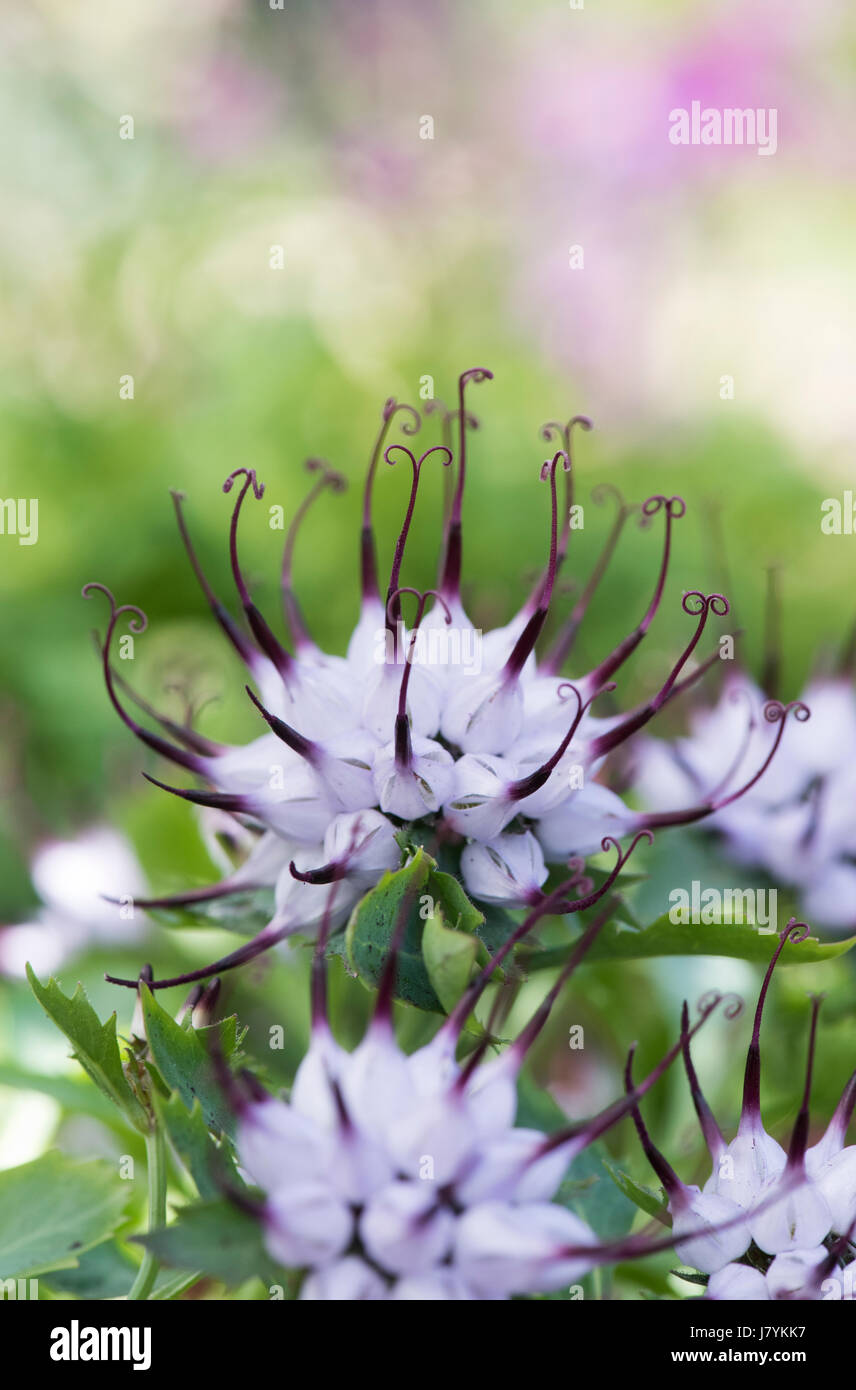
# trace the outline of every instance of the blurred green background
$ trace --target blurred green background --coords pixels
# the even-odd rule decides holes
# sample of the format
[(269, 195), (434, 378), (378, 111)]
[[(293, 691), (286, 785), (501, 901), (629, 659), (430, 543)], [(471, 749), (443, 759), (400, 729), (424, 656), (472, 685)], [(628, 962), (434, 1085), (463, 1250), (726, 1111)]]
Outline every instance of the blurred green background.
[[(384, 398), (417, 404), (423, 377), (450, 403), (459, 371), (478, 363), (496, 374), (469, 397), (482, 426), (472, 437), (465, 517), (465, 570), (472, 615), (485, 626), (512, 614), (547, 547), (547, 496), (538, 483), (541, 422), (585, 410), (597, 428), (577, 441), (577, 500), (606, 478), (633, 500), (677, 491), (686, 498), (664, 610), (618, 691), (625, 707), (660, 681), (686, 636), (682, 589), (723, 586), (723, 542), (749, 666), (760, 669), (765, 567), (781, 564), (786, 695), (794, 697), (811, 665), (841, 642), (854, 617), (854, 537), (820, 534), (820, 501), (846, 487), (856, 406), (848, 363), (853, 361), (853, 13), (839, 3), (591, 3), (577, 9), (557, 1), (330, 3), (197, 0), (182, 5), (40, 0), (2, 15), (4, 227), (0, 235), (0, 446), (2, 497), (39, 499), (38, 544), (0, 536), (0, 696), (3, 724), (0, 922), (17, 922), (35, 906), (27, 862), (38, 839), (104, 820), (128, 831), (156, 890), (212, 876), (190, 811), (143, 783), (150, 761), (109, 709), (90, 633), (106, 623), (101, 600), (81, 601), (81, 585), (97, 579), (150, 616), (134, 662), (134, 684), (178, 715), (177, 681), (207, 705), (199, 725), (210, 736), (239, 739), (257, 732), (237, 664), (214, 628), (178, 541), (168, 489), (186, 491), (188, 523), (215, 589), (229, 597), (226, 474), (251, 465), (288, 516), (305, 492), (304, 458), (320, 454), (349, 477), (348, 493), (324, 499), (309, 519), (297, 551), (298, 592), (316, 639), (341, 652), (357, 613), (358, 492)], [(607, 1075), (629, 1037), (645, 1034), (650, 1057), (673, 1036), (680, 988), (703, 979), (672, 967), (589, 970), (587, 996)], [(629, 527), (579, 641), (577, 670), (606, 652), (642, 613), (658, 563), (659, 536)], [(693, 100), (779, 110), (778, 150), (675, 148), (668, 143), (668, 112)], [(63, 1056), (19, 986), (1, 986), (0, 1053), (40, 1070)], [(267, 527), (267, 505), (244, 512), (241, 553), (259, 605), (277, 626), (279, 535)], [(265, 988), (245, 979), (229, 988), (247, 1022), (304, 1016), (302, 972), (279, 966)], [(440, 479), (427, 477), (408, 551), (405, 583), (431, 583), (439, 533)], [(389, 558), (410, 480), (400, 468), (381, 477), (375, 494), (382, 555)], [(563, 578), (584, 583), (612, 517), (589, 504)], [(117, 953), (62, 971), (66, 985), (85, 977), (99, 1007), (116, 1006), (98, 975)], [(786, 1028), (770, 1063), (789, 1094), (802, 1042)], [(779, 1016), (804, 1022), (806, 980), (785, 972)], [(844, 1007), (825, 1024), (836, 1056), (856, 1056), (854, 1028)], [(152, 950), (161, 964), (207, 950), (160, 931)], [(835, 1067), (818, 1081), (822, 1110), (845, 1078)], [(683, 1125), (687, 1113), (665, 1089), (657, 1105)], [(847, 990), (844, 966), (822, 972), (825, 988)], [(33, 1109), (27, 1157), (43, 1143)], [(357, 1018), (361, 988), (341, 980)], [(570, 247), (583, 247), (584, 267), (571, 269)], [(720, 397), (722, 377), (734, 377), (734, 399)], [(133, 400), (119, 397), (125, 375), (133, 376)], [(284, 1073), (300, 1052), (298, 1023)], [(724, 982), (741, 968), (717, 961)], [(436, 416), (421, 438), (439, 439)]]

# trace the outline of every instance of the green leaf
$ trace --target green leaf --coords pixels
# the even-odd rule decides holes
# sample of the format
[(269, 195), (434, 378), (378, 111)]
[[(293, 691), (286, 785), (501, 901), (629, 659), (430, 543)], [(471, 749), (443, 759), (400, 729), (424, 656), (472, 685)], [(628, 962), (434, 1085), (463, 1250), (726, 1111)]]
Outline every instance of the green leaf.
[(693, 1269), (681, 1268), (670, 1270), (670, 1273), (686, 1282), (700, 1286), (706, 1287), (709, 1279), (709, 1275), (701, 1273)]
[(440, 903), (435, 901), (434, 910), (425, 921), (422, 938), (422, 952), (429, 979), (444, 1010), (450, 1011), (460, 998), (470, 978), (480, 944), (478, 937), (463, 931), (451, 930), (444, 924), (444, 915)]
[(50, 1274), (46, 1282), (52, 1291), (68, 1294), (79, 1300), (102, 1300), (124, 1297), (132, 1286), (138, 1267), (120, 1244), (111, 1239), (94, 1247), (83, 1255), (75, 1268), (62, 1269)]
[(202, 1276), (202, 1271), (195, 1271), (189, 1274), (181, 1273), (164, 1279), (160, 1276), (149, 1299), (156, 1301), (170, 1301), (177, 1298), (199, 1281)]
[[(586, 956), (587, 963), (665, 956), (727, 956), (767, 965), (778, 942), (777, 934), (759, 930), (752, 924), (675, 924), (666, 913), (648, 926), (638, 930), (615, 920), (605, 926)], [(856, 936), (825, 943), (811, 937), (800, 943), (788, 943), (781, 954), (781, 964), (812, 964), (835, 959), (850, 950), (856, 943)], [(521, 963), (530, 971), (564, 964), (573, 946), (561, 947), (529, 952), (521, 957)]]
[(168, 1100), (154, 1094), (153, 1103), (158, 1122), (166, 1133), (176, 1153), (190, 1173), (201, 1197), (216, 1198), (222, 1194), (222, 1180), (227, 1180), (232, 1187), (241, 1188), (244, 1184), (238, 1173), (226, 1143), (218, 1145), (209, 1131), (198, 1098), (194, 1102), (192, 1108), (188, 1109), (182, 1097), (175, 1091)]
[(454, 930), (470, 933), (475, 933), (485, 920), (485, 914), (471, 902), (458, 879), (452, 875), (436, 869), (430, 870), (426, 892), (441, 906), (444, 922)]
[(378, 986), (400, 910), (409, 908), (407, 922), (398, 956), (395, 992), (397, 998), (426, 1011), (442, 1013), (443, 1007), (430, 979), (422, 953), (422, 940), (425, 921), (420, 914), (420, 899), (428, 894), (427, 882), (435, 862), (420, 848), (403, 868), (385, 873), (379, 882), (354, 909), (346, 931), (346, 945), (349, 964), (367, 984), (374, 987)]
[(133, 1125), (142, 1132), (148, 1132), (149, 1126), (147, 1114), (128, 1082), (122, 1064), (116, 1034), (116, 1016), (115, 1011), (102, 1026), (80, 983), (72, 997), (66, 997), (52, 977), (46, 985), (42, 985), (28, 963), (27, 975), (34, 994), (44, 1010), (70, 1041), (74, 1050), (73, 1055), (93, 1081), (123, 1112)]
[[(154, 1062), (165, 1083), (178, 1093), (188, 1109), (193, 1109), (194, 1101), (198, 1098), (205, 1124), (210, 1130), (232, 1134), (234, 1127), (234, 1117), (217, 1081), (208, 1050), (195, 1029), (182, 1027), (161, 1007), (154, 994), (143, 984), (140, 989), (146, 1035)], [(228, 1057), (228, 1048), (235, 1038), (235, 1021), (232, 1017), (212, 1026), (219, 1028), (224, 1055)], [(199, 1030), (203, 1037), (207, 1030)]]
[(545, 1133), (550, 1133), (565, 1126), (568, 1122), (567, 1117), (550, 1093), (533, 1083), (526, 1070), (519, 1075), (517, 1086), (518, 1101), (515, 1122), (516, 1126), (539, 1130)]
[(162, 1264), (170, 1268), (202, 1272), (232, 1287), (257, 1276), (266, 1284), (285, 1284), (289, 1277), (269, 1256), (264, 1246), (261, 1222), (226, 1200), (190, 1206), (181, 1210), (174, 1224), (132, 1239), (153, 1253)]
[(666, 1198), (649, 1187), (637, 1183), (614, 1164), (608, 1157), (604, 1156), (603, 1166), (619, 1190), (638, 1207), (667, 1226), (671, 1224), (668, 1212), (668, 1203)]
[(616, 1240), (630, 1231), (636, 1214), (634, 1205), (628, 1194), (618, 1189), (612, 1178), (611, 1165), (604, 1148), (595, 1142), (582, 1151), (571, 1163), (565, 1180), (554, 1198), (585, 1220), (602, 1240)]
[(483, 911), (483, 921), (476, 929), (478, 935), (491, 957), (508, 939), (516, 929), (519, 924), (508, 912), (501, 908), (490, 904), (485, 904)]
[(53, 1151), (26, 1165), (0, 1172), (0, 1278), (37, 1275), (46, 1271), (77, 1266), (79, 1256), (112, 1235), (120, 1222), (131, 1192), (112, 1165), (103, 1161), (80, 1162)]

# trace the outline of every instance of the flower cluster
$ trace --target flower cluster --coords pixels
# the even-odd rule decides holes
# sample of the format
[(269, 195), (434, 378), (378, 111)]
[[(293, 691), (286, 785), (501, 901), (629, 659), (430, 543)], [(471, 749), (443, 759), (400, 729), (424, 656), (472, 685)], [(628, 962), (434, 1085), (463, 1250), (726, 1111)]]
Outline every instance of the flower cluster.
[[(308, 633), (291, 581), (295, 541), (308, 507), (324, 489), (341, 490), (343, 479), (316, 459), (309, 462), (317, 481), (295, 516), (285, 544), (281, 588), (293, 649), (285, 648), (253, 601), (239, 562), (238, 529), (244, 503), (264, 493), (253, 469), (239, 468), (225, 481), (224, 492), (236, 491), (229, 538), (231, 566), (245, 622), (241, 625), (228, 613), (203, 574), (189, 537), (179, 494), (173, 495), (181, 535), (211, 610), (251, 677), (256, 691), (246, 688), (266, 731), (246, 746), (222, 746), (140, 704), (159, 721), (164, 733), (141, 726), (120, 696), (135, 698), (112, 669), (110, 648), (118, 620), (127, 616), (131, 632), (145, 629), (145, 614), (129, 605), (119, 607), (104, 585), (88, 584), (83, 593), (104, 592), (112, 605), (103, 651), (104, 678), (119, 717), (150, 747), (207, 783), (210, 790), (164, 788), (192, 802), (230, 814), (261, 833), (244, 865), (218, 885), (169, 899), (142, 900), (139, 905), (185, 904), (266, 886), (275, 888), (275, 914), (259, 937), (207, 971), (228, 969), (296, 931), (315, 932), (325, 908), (327, 884), (339, 884), (334, 913), (340, 926), (368, 887), (401, 862), (397, 833), (407, 823), (421, 841), (461, 847), (460, 875), (475, 899), (519, 909), (539, 903), (550, 865), (597, 852), (605, 835), (633, 834), (645, 827), (695, 821), (733, 803), (762, 776), (779, 746), (791, 707), (801, 719), (809, 711), (771, 701), (763, 709), (776, 734), (743, 786), (677, 812), (637, 813), (604, 784), (605, 762), (716, 659), (715, 655), (686, 672), (711, 616), (729, 612), (724, 596), (690, 591), (682, 599), (683, 612), (695, 620), (694, 632), (657, 693), (624, 716), (595, 717), (590, 708), (645, 637), (664, 595), (674, 524), (686, 511), (680, 497), (650, 496), (640, 509), (643, 525), (664, 516), (663, 554), (650, 600), (636, 626), (596, 667), (571, 682), (560, 674), (589, 601), (631, 509), (623, 505), (592, 580), (546, 654), (535, 656), (570, 540), (573, 492), (572, 433), (592, 425), (585, 417), (543, 427), (544, 438), (560, 437), (563, 445), (540, 470), (550, 501), (547, 555), (542, 572), (518, 614), (504, 626), (483, 634), (475, 629), (461, 602), (462, 522), (468, 428), (475, 423), (464, 402), (467, 386), (490, 379), (491, 372), (476, 367), (459, 378), (457, 410), (445, 413), (445, 444), (430, 446), (418, 457), (404, 444), (385, 444), (392, 420), (404, 411), (403, 431), (412, 436), (421, 422), (413, 408), (387, 401), (368, 469), (360, 535), (362, 606), (345, 658), (322, 653)], [(438, 588), (423, 593), (402, 585), (402, 570), (423, 468), (433, 460), (450, 471)], [(385, 586), (379, 583), (371, 508), (380, 458), (392, 465), (405, 458), (413, 474), (408, 503)], [(566, 473), (567, 497), (561, 524), (557, 474)], [(408, 629), (402, 610), (408, 594), (417, 606)], [(457, 451), (450, 445), (457, 424)]]
[[(759, 865), (777, 882), (791, 884), (800, 891), (802, 909), (808, 918), (832, 929), (852, 929), (856, 923), (856, 825), (851, 811), (856, 800), (856, 696), (850, 676), (843, 672), (835, 677), (817, 678), (808, 685), (802, 700), (813, 710), (812, 726), (797, 737), (789, 728), (777, 766), (737, 802), (718, 811), (707, 824), (724, 836), (731, 853), (741, 862)], [(636, 786), (645, 804), (653, 808), (692, 803), (703, 788), (722, 783), (722, 768), (729, 768), (729, 778), (739, 777), (770, 749), (770, 733), (760, 716), (766, 698), (746, 674), (728, 680), (715, 707), (696, 711), (691, 720), (691, 735), (670, 745), (656, 738), (638, 741)]]
[[(856, 1225), (856, 1146), (844, 1144), (856, 1100), (856, 1071), (850, 1078), (824, 1135), (809, 1147), (809, 1105), (819, 999), (813, 1001), (805, 1087), (787, 1152), (763, 1127), (760, 1105), (760, 1028), (765, 999), (773, 972), (786, 942), (804, 940), (809, 928), (792, 920), (782, 932), (760, 992), (746, 1064), (741, 1115), (735, 1139), (727, 1143), (701, 1091), (686, 1040), (682, 1049), (695, 1108), (713, 1165), (713, 1172), (703, 1187), (685, 1185), (652, 1142), (637, 1105), (633, 1113), (643, 1147), (666, 1192), (677, 1252), (690, 1264), (708, 1275), (707, 1298), (738, 1299), (853, 1297), (846, 1268), (852, 1257), (851, 1236)], [(632, 1089), (630, 1060), (626, 1075), (628, 1091)], [(700, 1225), (708, 1228), (700, 1238), (696, 1230)]]
[[(685, 1018), (680, 1040), (640, 1084), (591, 1120), (548, 1134), (515, 1125), (517, 1074), (562, 988), (610, 915), (609, 906), (586, 931), (539, 1009), (507, 1051), (486, 1061), (488, 1033), (461, 1063), (454, 1059), (465, 1023), (513, 943), (501, 947), (466, 992), (430, 1043), (405, 1057), (393, 1033), (391, 1010), (393, 986), (406, 911), (402, 911), (380, 981), (374, 1015), (362, 1042), (349, 1054), (334, 1039), (327, 1020), (325, 946), (332, 913), (322, 921), (313, 963), (313, 1024), (311, 1044), (298, 1069), (288, 1103), (266, 1093), (252, 1076), (223, 1077), (239, 1116), (237, 1148), (242, 1167), (266, 1194), (258, 1214), (270, 1254), (285, 1266), (302, 1271), (301, 1298), (320, 1300), (494, 1300), (573, 1285), (596, 1266), (664, 1247), (640, 1237), (605, 1244), (579, 1215), (552, 1200), (573, 1158), (638, 1104), (721, 1001), (708, 998), (693, 1028)], [(529, 914), (515, 935), (519, 940), (569, 889), (566, 883)]]

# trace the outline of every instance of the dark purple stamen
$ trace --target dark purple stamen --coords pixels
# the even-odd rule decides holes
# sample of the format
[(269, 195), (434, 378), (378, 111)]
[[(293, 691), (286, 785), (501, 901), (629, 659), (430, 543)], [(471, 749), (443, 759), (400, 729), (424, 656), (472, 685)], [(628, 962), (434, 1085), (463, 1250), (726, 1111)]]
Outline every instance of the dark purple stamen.
[(839, 1101), (828, 1126), (828, 1132), (840, 1140), (842, 1146), (856, 1105), (856, 1070), (854, 1070), (845, 1086)]
[(540, 437), (549, 443), (554, 437), (560, 439), (569, 461), (569, 466), (566, 473), (565, 515), (558, 545), (557, 569), (561, 569), (567, 554), (570, 533), (571, 515), (573, 505), (575, 473), (573, 455), (573, 431), (576, 426), (587, 432), (594, 429), (593, 421), (585, 415), (575, 415), (563, 425), (555, 421), (550, 421), (540, 428)]
[[(677, 1174), (660, 1151), (654, 1145), (643, 1119), (638, 1104), (634, 1104), (631, 1111), (633, 1120), (645, 1154), (658, 1177), (671, 1201), (683, 1192), (684, 1186)], [(636, 1047), (635, 1042), (629, 1050), (626, 1062), (624, 1076), (626, 1093), (631, 1093), (633, 1089), (632, 1068)]]
[[(215, 884), (173, 895), (146, 898), (134, 897), (134, 906), (142, 909), (177, 908), (203, 902), (214, 901), (220, 898), (258, 891), (267, 885), (248, 881), (236, 884), (226, 879)], [(122, 904), (122, 899), (105, 895), (101, 895), (105, 901), (118, 905)]]
[(417, 434), (422, 423), (419, 414), (412, 406), (396, 402), (394, 398), (388, 398), (383, 408), (381, 425), (371, 455), (364, 489), (363, 516), (361, 535), (361, 589), (363, 602), (374, 599), (379, 601), (380, 595), (377, 577), (375, 546), (372, 518), (372, 495), (377, 466), (392, 420), (397, 412), (402, 411), (411, 415), (410, 425), (406, 420), (402, 425), (402, 433), (411, 436)]
[(800, 1109), (795, 1121), (788, 1153), (788, 1169), (804, 1170), (806, 1149), (809, 1131), (809, 1107), (815, 1051), (817, 1026), (819, 1012), (824, 996), (814, 996), (812, 1000), (812, 1008), (804, 1090)]
[(673, 521), (684, 516), (686, 509), (685, 501), (677, 495), (667, 499), (660, 494), (648, 498), (642, 506), (641, 525), (649, 525), (651, 519), (661, 508), (665, 508), (665, 527), (663, 552), (659, 574), (651, 600), (644, 616), (636, 628), (586, 678), (587, 684), (599, 686), (612, 675), (629, 657), (645, 636), (656, 614), (663, 595), (670, 557), (671, 545), (671, 530)]
[[(298, 929), (299, 924), (292, 921), (279, 926), (273, 925), (277, 918), (241, 947), (208, 966), (167, 979), (149, 981), (149, 988), (156, 990), (191, 983), (244, 965), (270, 949)], [(340, 875), (333, 880), (327, 899), (318, 940), (326, 942), (329, 931), (329, 919)], [(347, 863), (352, 853), (360, 829), (358, 821), (353, 828), (350, 845), (342, 863)], [(135, 982), (116, 977), (105, 975), (105, 981), (125, 987), (136, 987)]]
[[(166, 979), (149, 981), (149, 989), (156, 990), (175, 987), (206, 979), (213, 975), (226, 972), (249, 962), (278, 943), (296, 930), (296, 924), (292, 923), (273, 930), (268, 926), (241, 947), (208, 966)], [(105, 980), (110, 983), (125, 987), (136, 987), (136, 981), (105, 975)]]
[[(394, 467), (395, 460), (389, 456), (397, 450), (409, 457), (413, 473), (410, 493), (404, 520), (395, 547), (387, 594), (387, 626), (391, 632), (399, 616), (399, 609), (394, 600), (394, 596), (399, 587), (400, 575), (405, 546), (411, 525), (417, 497), (422, 466), (430, 455), (437, 452), (445, 455), (443, 466), (448, 467), (452, 460), (451, 451), (442, 445), (435, 445), (426, 450), (418, 460), (406, 445), (395, 444), (388, 447), (383, 456), (387, 463)], [(390, 612), (390, 601), (393, 600), (392, 612)]]
[[(586, 929), (575, 945), (557, 980), (546, 997), (505, 1055), (509, 1060), (519, 1066), (541, 1031), (562, 988), (581, 962), (604, 926), (610, 919), (616, 907), (616, 901), (609, 901), (606, 907)], [(493, 1028), (487, 1028), (483, 1037), (466, 1062), (455, 1083), (455, 1089), (463, 1091), (493, 1041)], [(564, 886), (566, 891), (575, 880), (571, 880)]]
[[(706, 1221), (694, 1228), (682, 1230), (677, 1238), (673, 1235), (653, 1240), (642, 1235), (626, 1237), (611, 1243), (604, 1243), (595, 1247), (584, 1245), (565, 1245), (555, 1252), (556, 1258), (588, 1258), (593, 1265), (613, 1264), (644, 1257), (689, 1244), (693, 1240), (709, 1237), (712, 1232), (719, 1233), (745, 1223), (747, 1215), (745, 1208), (738, 1208), (736, 1214), (720, 1222), (714, 1223)], [(755, 1218), (771, 1207), (781, 1202), (799, 1183), (795, 1180), (782, 1177), (768, 1197), (753, 1206), (751, 1215)]]
[(756, 1008), (752, 1035), (748, 1051), (745, 1071), (742, 1108), (739, 1129), (753, 1129), (760, 1118), (760, 1030), (765, 999), (775, 967), (787, 942), (798, 943), (808, 936), (809, 926), (792, 918), (780, 934), (780, 939), (774, 951), (764, 977)]
[(177, 788), (163, 783), (144, 772), (143, 776), (150, 782), (161, 789), (198, 805), (230, 812), (236, 814), (254, 815), (252, 799), (244, 794), (200, 791), (193, 789)]
[(216, 620), (240, 657), (251, 670), (258, 666), (258, 657), (251, 643), (214, 593), (201, 567), (192, 544), (183, 514), (182, 504), (185, 499), (181, 492), (173, 490), (171, 492), (181, 538), (192, 567), (203, 593)]
[(322, 758), (321, 750), (317, 744), (297, 732), (294, 728), (266, 709), (248, 685), (245, 690), (251, 700), (276, 736), (314, 768), (320, 765)]
[(459, 429), (457, 467), (458, 477), (446, 537), (445, 560), (439, 587), (446, 598), (457, 602), (460, 597), (462, 554), (462, 507), (466, 476), (466, 430), (469, 417), (466, 410), (464, 398), (466, 385), (470, 382), (476, 384), (493, 379), (493, 372), (483, 368), (472, 368), (461, 374), (458, 383), (458, 404), (457, 417)]
[[(189, 723), (181, 724), (162, 714), (140, 695), (121, 674), (111, 664), (111, 672), (114, 683), (135, 705), (161, 725), (173, 738), (201, 756), (210, 758), (221, 756), (226, 750), (224, 745), (218, 744), (198, 733)], [(103, 657), (100, 641), (95, 634), (99, 655)]]
[(767, 722), (778, 722), (779, 726), (771, 749), (758, 769), (746, 783), (726, 796), (710, 797), (701, 805), (681, 811), (649, 814), (644, 812), (632, 818), (631, 824), (637, 827), (642, 825), (653, 828), (682, 824), (690, 824), (718, 811), (745, 795), (763, 776), (773, 759), (781, 742), (788, 714), (793, 710), (795, 719), (803, 722), (810, 717), (810, 710), (801, 702), (792, 702), (786, 706), (771, 700), (764, 708), (764, 716)]
[(626, 1116), (633, 1107), (656, 1083), (676, 1059), (684, 1045), (697, 1033), (726, 996), (716, 995), (700, 1003), (700, 1018), (691, 1028), (683, 1029), (678, 1040), (649, 1074), (626, 1095), (613, 1102), (592, 1119), (575, 1123), (547, 1136), (534, 1157), (539, 1157), (576, 1140), (580, 1149), (586, 1147)]
[(616, 839), (611, 836), (604, 837), (601, 844), (603, 853), (614, 847), (618, 854), (617, 862), (601, 887), (572, 902), (566, 902), (566, 894), (579, 881), (576, 874), (541, 899), (527, 915), (524, 920), (497, 950), (475, 980), (471, 982), (450, 1014), (444, 1027), (455, 1033), (461, 1031), (472, 1009), (498, 968), (513, 949), (543, 917), (557, 913), (567, 915), (586, 910), (607, 895), (641, 839), (646, 838), (649, 844), (654, 840), (650, 832), (644, 831), (635, 836), (625, 853)]
[[(532, 773), (509, 784), (505, 791), (505, 798), (510, 801), (521, 800), (533, 794), (544, 785), (566, 751), (585, 713), (596, 698), (616, 688), (613, 682), (594, 693), (584, 704), (579, 692), (572, 683), (564, 683), (577, 699), (577, 711), (566, 734), (552, 756)], [(566, 687), (562, 686), (560, 691)]]
[(532, 1046), (542, 1030), (561, 991), (596, 939), (602, 929), (612, 917), (618, 905), (618, 899), (611, 899), (585, 931), (576, 944), (558, 977), (539, 1007), (508, 1050), (522, 1059)]
[(549, 558), (545, 575), (539, 586), (537, 606), (512, 651), (503, 669), (503, 677), (506, 682), (517, 679), (534, 647), (545, 621), (551, 600), (557, 571), (558, 535), (556, 472), (560, 459), (566, 471), (570, 466), (568, 455), (563, 451), (557, 451), (552, 460), (544, 463), (541, 469), (541, 481), (550, 480), (551, 516)]
[(170, 743), (142, 726), (124, 709), (115, 690), (110, 659), (110, 646), (118, 619), (125, 614), (129, 614), (128, 626), (131, 633), (137, 635), (143, 633), (147, 627), (147, 617), (139, 607), (129, 604), (117, 606), (113, 593), (104, 585), (97, 582), (88, 582), (82, 589), (82, 596), (87, 599), (95, 590), (106, 595), (111, 607), (110, 619), (102, 648), (102, 664), (106, 687), (112, 705), (122, 721), (138, 738), (154, 751), (199, 775), (205, 775), (205, 766), (201, 758)]
[(251, 485), (256, 499), (260, 500), (264, 494), (264, 485), (258, 482), (254, 469), (238, 468), (223, 483), (223, 492), (228, 494), (232, 490), (236, 478), (244, 474), (245, 479), (234, 506), (230, 526), (230, 557), (233, 575), (248, 623), (260, 648), (271, 661), (284, 681), (288, 680), (292, 665), (291, 655), (277, 640), (266, 621), (252, 600), (242, 574), (238, 557), (237, 542), (238, 521), (244, 500)]
[(728, 601), (720, 594), (705, 595), (697, 591), (689, 591), (683, 596), (682, 605), (684, 612), (698, 618), (695, 632), (658, 693), (648, 703), (641, 706), (618, 725), (592, 742), (590, 753), (591, 759), (600, 758), (621, 744), (651, 720), (667, 701), (672, 693), (679, 675), (695, 649), (702, 635), (710, 612), (723, 616), (729, 611)]
[(707, 1147), (715, 1164), (726, 1147), (726, 1142), (719, 1126), (702, 1092), (691, 1056), (690, 1041), (688, 1034), (689, 1016), (688, 1006), (685, 1000), (682, 1007), (681, 1029), (684, 1036), (682, 1044), (683, 1058), (694, 1106)]
[(399, 701), (394, 730), (395, 758), (396, 765), (402, 769), (409, 769), (412, 762), (412, 742), (409, 722), (406, 711), (407, 694), (413, 660), (413, 655), (419, 627), (424, 615), (425, 606), (429, 597), (433, 597), (443, 608), (447, 625), (452, 621), (450, 610), (440, 593), (435, 590), (420, 591), (410, 587), (401, 587), (391, 591), (387, 601), (387, 621), (389, 625), (391, 611), (396, 606), (400, 613), (400, 598), (405, 592), (417, 597), (417, 611), (404, 660), (404, 667), (399, 694)]
[[(438, 583), (440, 582), (444, 571), (449, 528), (453, 507), (455, 488), (454, 470), (451, 468), (443, 474), (443, 541), (438, 566)], [(437, 413), (441, 414), (442, 444), (452, 452), (452, 426), (454, 421), (460, 418), (458, 410), (448, 410), (440, 398), (433, 398), (425, 404), (424, 411), (426, 415)], [(466, 428), (476, 431), (479, 427), (479, 419), (470, 413), (466, 413)]]
[(317, 868), (308, 870), (299, 870), (293, 860), (289, 864), (289, 870), (292, 877), (298, 881), (315, 885), (322, 885), (334, 883), (347, 876), (347, 861), (339, 860), (333, 860)]

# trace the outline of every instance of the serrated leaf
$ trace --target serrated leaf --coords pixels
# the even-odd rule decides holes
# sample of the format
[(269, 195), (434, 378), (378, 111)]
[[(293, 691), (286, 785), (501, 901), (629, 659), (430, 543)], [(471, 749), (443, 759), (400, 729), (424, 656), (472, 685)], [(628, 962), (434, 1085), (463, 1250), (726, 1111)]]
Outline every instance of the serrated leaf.
[(233, 1287), (255, 1277), (267, 1284), (285, 1284), (288, 1275), (271, 1259), (264, 1246), (261, 1222), (225, 1200), (186, 1207), (180, 1212), (175, 1222), (169, 1226), (132, 1239), (152, 1252), (161, 1263), (171, 1268), (201, 1272)]
[[(767, 965), (780, 939), (775, 933), (761, 932), (752, 924), (676, 924), (665, 914), (646, 927), (639, 930), (613, 920), (604, 927), (586, 956), (586, 962), (651, 958), (661, 956), (725, 956)], [(856, 943), (856, 936), (831, 942), (820, 942), (817, 938), (807, 937), (803, 942), (786, 944), (781, 956), (781, 964), (812, 964), (835, 959), (850, 950)], [(527, 970), (550, 968), (563, 964), (574, 945), (529, 952), (522, 959)]]
[(124, 1073), (116, 1033), (116, 1012), (102, 1025), (80, 983), (72, 997), (66, 997), (53, 977), (46, 986), (41, 984), (28, 963), (27, 975), (32, 990), (43, 1009), (70, 1041), (74, 1050), (73, 1055), (100, 1090), (114, 1102), (139, 1131), (148, 1132), (149, 1124), (146, 1112), (134, 1093)]
[(614, 1164), (608, 1157), (603, 1156), (603, 1166), (619, 1190), (639, 1208), (668, 1227), (671, 1223), (668, 1211), (668, 1203), (666, 1198), (644, 1185), (637, 1183)]
[(112, 1165), (101, 1160), (78, 1162), (54, 1150), (25, 1165), (0, 1172), (0, 1279), (38, 1275), (48, 1271), (76, 1267), (80, 1255), (110, 1237), (120, 1222), (131, 1192)]
[(425, 922), (420, 913), (420, 898), (428, 894), (427, 881), (435, 862), (420, 848), (403, 868), (385, 873), (379, 882), (354, 909), (346, 930), (346, 945), (349, 964), (365, 982), (374, 987), (379, 983), (399, 913), (409, 903), (409, 913), (397, 961), (395, 994), (397, 998), (425, 1011), (443, 1013), (443, 1007), (431, 982), (422, 953), (422, 939)]
[[(194, 1029), (186, 1029), (176, 1022), (161, 1006), (152, 992), (142, 983), (140, 993), (147, 1040), (156, 1066), (165, 1083), (179, 1094), (187, 1108), (191, 1110), (197, 1097), (208, 1129), (231, 1134), (234, 1129), (234, 1116), (217, 1081), (209, 1052)], [(221, 1029), (221, 1039), (227, 1042), (235, 1037), (233, 1018), (213, 1026)], [(225, 1056), (226, 1046), (221, 1042)]]
[(176, 1091), (166, 1100), (157, 1095), (152, 1098), (158, 1122), (166, 1133), (176, 1153), (190, 1173), (201, 1197), (213, 1199), (222, 1195), (224, 1179), (232, 1188), (242, 1188), (244, 1184), (238, 1173), (230, 1151), (225, 1143), (218, 1145), (209, 1131), (199, 1101), (195, 1100), (192, 1108), (188, 1109), (182, 1097)]

